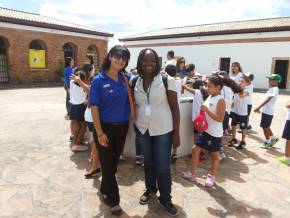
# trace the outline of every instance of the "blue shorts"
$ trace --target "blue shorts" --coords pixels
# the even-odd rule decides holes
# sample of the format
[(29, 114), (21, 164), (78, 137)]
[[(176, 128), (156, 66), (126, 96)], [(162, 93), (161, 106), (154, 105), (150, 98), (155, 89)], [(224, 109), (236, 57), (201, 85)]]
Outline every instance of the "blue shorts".
[(247, 117), (249, 116), (245, 115), (247, 116), (242, 116), (235, 113), (232, 113), (232, 117), (231, 126), (236, 126), (238, 124), (240, 125), (240, 129), (242, 129), (242, 130), (247, 128)]
[(265, 128), (270, 128), (272, 122), (273, 116), (274, 115), (270, 115), (263, 113), (262, 114), (261, 120), (260, 127)]
[(282, 139), (283, 138), (287, 140), (290, 140), (290, 120), (287, 120), (285, 124), (284, 130), (282, 135)]
[(79, 122), (84, 122), (85, 120), (84, 121), (84, 116), (86, 108), (86, 106), (84, 104), (74, 105), (72, 103), (71, 107), (70, 116), (70, 120), (75, 120)]
[(212, 136), (205, 132), (201, 133), (200, 132), (197, 136), (197, 139), (195, 144), (199, 147), (206, 150), (210, 152), (218, 152), (220, 150), (221, 146), (221, 137), (216, 137)]

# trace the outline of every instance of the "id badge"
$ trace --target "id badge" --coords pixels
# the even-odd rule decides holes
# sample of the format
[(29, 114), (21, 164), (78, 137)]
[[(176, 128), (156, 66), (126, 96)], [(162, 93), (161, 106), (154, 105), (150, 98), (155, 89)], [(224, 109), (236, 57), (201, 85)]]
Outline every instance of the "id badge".
[(146, 105), (145, 114), (146, 116), (150, 116), (151, 114), (151, 106), (150, 105)]

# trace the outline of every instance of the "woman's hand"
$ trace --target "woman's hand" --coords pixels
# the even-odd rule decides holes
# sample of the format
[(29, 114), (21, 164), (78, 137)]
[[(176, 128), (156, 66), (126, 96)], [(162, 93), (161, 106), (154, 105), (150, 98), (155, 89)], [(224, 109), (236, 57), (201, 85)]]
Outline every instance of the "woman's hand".
[(257, 108), (253, 111), (256, 113), (260, 113), (260, 108)]
[(80, 77), (74, 74), (72, 74), (70, 78), (75, 82), (79, 83), (81, 81)]
[(107, 136), (103, 133), (99, 135), (98, 136), (98, 140), (100, 145), (104, 147), (108, 147), (108, 143), (109, 143)]
[(173, 148), (178, 148), (180, 145), (180, 134), (178, 133), (173, 133), (172, 140), (172, 144)]

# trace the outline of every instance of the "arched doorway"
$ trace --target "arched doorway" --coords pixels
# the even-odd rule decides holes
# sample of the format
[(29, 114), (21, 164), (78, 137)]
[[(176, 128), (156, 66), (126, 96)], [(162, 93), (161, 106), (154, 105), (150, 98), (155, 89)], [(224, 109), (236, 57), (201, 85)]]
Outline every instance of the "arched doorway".
[(63, 46), (64, 55), (64, 59), (65, 61), (66, 57), (72, 57), (76, 62), (77, 53), (76, 55), (77, 51), (76, 46), (74, 44), (70, 43), (65, 43)]
[(0, 39), (0, 83), (10, 82), (9, 81), (8, 67), (7, 50), (7, 41), (5, 39), (1, 38)]
[(87, 49), (87, 56), (92, 56), (93, 58), (95, 68), (96, 70), (99, 66), (99, 55), (97, 47), (94, 45), (90, 45)]

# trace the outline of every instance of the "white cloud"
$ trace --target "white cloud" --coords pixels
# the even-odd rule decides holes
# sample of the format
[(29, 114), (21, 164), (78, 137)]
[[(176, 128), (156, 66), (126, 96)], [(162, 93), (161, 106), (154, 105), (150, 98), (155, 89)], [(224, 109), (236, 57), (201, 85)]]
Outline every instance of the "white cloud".
[(45, 15), (54, 17), (102, 30), (112, 32), (116, 34), (116, 38), (120, 37), (162, 28), (189, 25), (228, 21), (261, 18), (274, 17), (279, 16), (282, 9), (290, 9), (289, 0), (197, 0), (157, 0), (92, 0), (88, 1), (80, 0), (65, 0), (61, 1), (53, 0), (44, 0), (40, 8), (40, 13)]

